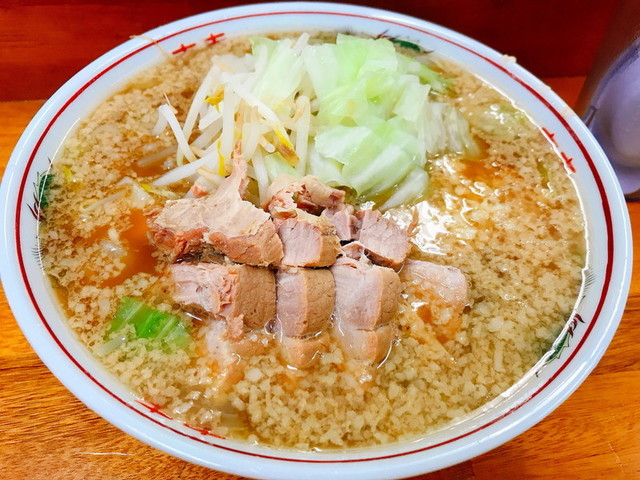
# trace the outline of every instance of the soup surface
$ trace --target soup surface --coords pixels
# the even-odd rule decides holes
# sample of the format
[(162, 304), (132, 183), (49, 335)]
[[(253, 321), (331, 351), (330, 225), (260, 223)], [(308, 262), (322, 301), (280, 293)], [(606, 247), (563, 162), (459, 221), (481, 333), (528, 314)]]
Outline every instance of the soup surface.
[[(394, 339), (391, 351), (381, 363), (367, 366), (346, 356), (339, 341), (330, 335), (327, 347), (311, 368), (292, 368), (282, 356), (272, 328), (263, 332), (268, 348), (261, 354), (239, 358), (234, 382), (221, 381), (221, 366), (208, 351), (206, 337), (213, 323), (182, 308), (172, 297), (166, 258), (148, 241), (148, 209), (185, 196), (193, 184), (189, 179), (159, 188), (151, 183), (176, 165), (175, 138), (169, 129), (153, 135), (165, 94), (182, 123), (215, 53), (242, 55), (251, 48), (247, 39), (228, 39), (218, 44), (176, 55), (135, 78), (127, 87), (107, 100), (77, 126), (51, 167), (40, 231), (42, 262), (68, 318), (69, 325), (102, 363), (145, 402), (160, 406), (167, 415), (220, 436), (297, 449), (329, 449), (366, 446), (408, 439), (423, 435), (469, 413), (501, 394), (532, 368), (556, 338), (572, 310), (581, 285), (585, 253), (583, 216), (574, 187), (561, 159), (538, 126), (497, 90), (457, 65), (429, 54), (432, 67), (452, 83), (438, 98), (456, 107), (468, 122), (478, 148), (477, 153), (451, 152), (432, 156), (426, 166), (430, 179), (419, 199), (386, 210), (385, 216), (411, 231), (410, 258), (458, 268), (468, 281), (468, 297), (459, 330), (444, 335), (434, 314), (408, 292), (411, 279), (402, 276), (403, 295), (392, 324)], [(114, 315), (124, 297), (136, 298), (154, 309), (178, 317), (193, 341), (185, 348), (172, 348), (130, 335), (112, 335)], [(386, 198), (373, 198), (358, 207), (380, 206)]]

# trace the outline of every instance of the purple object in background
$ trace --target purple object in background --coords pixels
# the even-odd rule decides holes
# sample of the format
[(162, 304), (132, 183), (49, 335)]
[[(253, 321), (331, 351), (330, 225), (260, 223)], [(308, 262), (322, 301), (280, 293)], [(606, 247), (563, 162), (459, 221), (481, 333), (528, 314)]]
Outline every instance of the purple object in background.
[(628, 200), (640, 200), (640, 0), (622, 0), (618, 5), (580, 96), (576, 109), (599, 142), (606, 153), (616, 173), (623, 191)]
[(606, 152), (617, 175), (624, 193), (631, 198), (640, 199), (640, 39), (636, 39), (634, 43), (621, 54), (601, 79), (583, 118)]

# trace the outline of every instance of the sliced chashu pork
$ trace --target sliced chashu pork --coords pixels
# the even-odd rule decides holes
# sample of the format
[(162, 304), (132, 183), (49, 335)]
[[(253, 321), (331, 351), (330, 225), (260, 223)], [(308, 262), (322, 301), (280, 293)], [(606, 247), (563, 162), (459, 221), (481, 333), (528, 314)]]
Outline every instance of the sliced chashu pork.
[(264, 207), (271, 213), (279, 236), (283, 245), (284, 254), (281, 264), (286, 267), (325, 267), (333, 264), (340, 250), (340, 241), (335, 227), (329, 219), (319, 215), (325, 208), (343, 205), (344, 192), (327, 186), (312, 176), (297, 178), (287, 175), (279, 175), (269, 187)]
[(273, 213), (280, 211), (290, 211), (295, 208), (299, 208), (310, 213), (319, 215), (324, 208), (336, 208), (344, 204), (345, 192), (328, 186), (313, 176), (298, 178), (286, 174), (282, 174), (277, 176), (267, 190), (266, 199), (262, 207)]
[(322, 212), (321, 216), (327, 218), (334, 226), (340, 241), (350, 241), (354, 239), (356, 235), (357, 218), (354, 212), (354, 206), (347, 204), (344, 204), (333, 207), (327, 208)]
[(401, 292), (401, 286), (398, 274), (390, 268), (374, 265), (363, 255), (354, 255), (355, 250), (349, 253), (359, 259), (341, 256), (331, 268), (336, 286), (336, 324), (333, 329), (348, 356), (357, 360), (369, 363), (378, 363), (386, 357), (391, 349), (393, 338), (393, 331), (389, 325), (396, 314)]
[(454, 338), (456, 333), (460, 331), (463, 311), (468, 302), (468, 282), (463, 273), (457, 268), (419, 260), (407, 260), (400, 273), (404, 288), (414, 309), (423, 320), (433, 326), (437, 337), (443, 343)]
[(241, 364), (242, 360), (254, 356), (268, 354), (273, 339), (263, 331), (248, 331), (238, 338), (232, 338), (224, 321), (213, 321), (206, 327), (205, 340), (205, 347), (209, 355), (217, 364), (218, 372), (216, 382), (219, 387), (229, 387), (242, 379), (244, 369)]
[(407, 231), (401, 228), (393, 221), (382, 216), (380, 212), (376, 210), (361, 210), (356, 215), (358, 221), (355, 235), (355, 239), (364, 247), (368, 255), (374, 263), (392, 268), (397, 269), (403, 264), (410, 250), (409, 237)]
[(228, 256), (232, 261), (258, 266), (265, 266), (279, 263), (283, 255), (282, 244), (269, 215), (242, 198), (247, 186), (246, 162), (238, 155), (234, 160), (233, 173), (224, 180), (213, 194), (197, 198), (189, 198), (167, 201), (162, 209), (157, 209), (150, 213), (148, 221), (151, 241), (172, 260), (207, 249), (211, 249)]
[(292, 211), (284, 213), (283, 212), (274, 214), (274, 221), (277, 233), (282, 243), (284, 253), (280, 265), (287, 267), (325, 267), (333, 264), (340, 250), (340, 244), (335, 228), (327, 218), (313, 215), (297, 208)]
[(326, 269), (316, 269), (301, 268), (288, 271), (281, 270), (276, 275), (277, 311), (277, 328), (284, 358), (287, 363), (294, 367), (304, 369), (313, 366), (323, 353), (327, 351), (329, 343), (326, 330), (335, 306), (335, 285), (333, 277), (330, 271)]
[(290, 271), (279, 271), (276, 276), (277, 320), (278, 327), (284, 336), (304, 336), (317, 333), (326, 328), (332, 314), (335, 302), (335, 285), (333, 277), (330, 271), (326, 269), (310, 269), (303, 268)]
[(336, 306), (335, 310), (341, 327), (364, 330), (372, 330), (382, 325), (390, 323), (397, 311), (398, 304), (401, 287), (398, 274), (390, 268), (373, 265), (364, 257), (360, 260), (341, 256), (330, 270), (334, 277), (336, 288)]
[(203, 263), (195, 264), (182, 263), (170, 265), (170, 273), (174, 283), (173, 299), (196, 314), (214, 320), (224, 320), (227, 326), (228, 338), (241, 339), (246, 329), (263, 329), (266, 323), (275, 319), (276, 311), (276, 294), (274, 274), (270, 270), (246, 265), (228, 265)]
[(384, 360), (389, 353), (394, 339), (394, 333), (393, 328), (389, 325), (384, 325), (374, 330), (354, 330), (346, 328), (341, 330), (339, 334), (343, 348), (348, 352), (350, 356), (356, 360), (375, 364)]
[(283, 356), (288, 365), (300, 369), (306, 369), (315, 365), (318, 361), (322, 353), (327, 351), (330, 343), (329, 336), (326, 332), (322, 332), (316, 335), (308, 337), (281, 337), (281, 344)]
[(290, 212), (297, 208), (309, 213), (326, 217), (334, 226), (340, 241), (348, 241), (354, 239), (356, 219), (353, 206), (344, 203), (345, 192), (331, 187), (321, 182), (314, 176), (306, 176), (299, 179), (289, 175), (283, 174), (276, 177), (268, 189), (266, 199), (262, 206), (276, 216), (281, 212)]

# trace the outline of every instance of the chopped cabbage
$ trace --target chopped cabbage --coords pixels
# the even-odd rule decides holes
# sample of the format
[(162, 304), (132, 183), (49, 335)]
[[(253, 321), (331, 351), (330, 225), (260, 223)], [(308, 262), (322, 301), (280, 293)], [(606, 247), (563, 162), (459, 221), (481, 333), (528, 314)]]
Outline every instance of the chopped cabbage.
[[(188, 348), (192, 343), (192, 339), (184, 324), (178, 317), (153, 309), (142, 302), (130, 297), (123, 297), (107, 331), (107, 336), (110, 337), (128, 325), (133, 325), (136, 338), (144, 338), (159, 342), (169, 348)], [(122, 342), (114, 342), (118, 345)]]
[[(426, 162), (433, 156), (451, 152), (474, 154), (478, 149), (469, 130), (469, 122), (455, 107), (442, 100), (450, 82), (423, 63), (397, 52), (391, 41), (338, 34), (335, 43), (310, 44), (306, 33), (295, 39), (274, 40), (260, 37), (253, 38), (251, 59), (233, 61), (228, 56), (214, 57), (213, 66), (198, 90), (199, 105), (192, 106), (188, 122), (180, 132), (168, 106), (161, 107), (163, 115), (179, 141), (178, 156), (192, 163), (206, 163), (210, 170), (217, 171), (223, 166), (229, 171), (232, 145), (240, 144), (240, 151), (248, 161), (256, 163), (255, 174), (260, 191), (264, 193), (266, 176), (271, 181), (279, 172), (299, 176), (311, 173), (330, 185), (348, 187), (364, 200), (392, 194), (385, 206), (418, 198), (427, 186)], [(185, 145), (193, 126), (209, 127), (220, 117), (221, 121), (204, 137), (200, 131), (197, 145)], [(177, 182), (193, 175), (193, 168), (184, 168), (163, 177), (163, 181)], [(211, 165), (209, 157), (221, 159), (224, 165)], [(192, 115), (199, 111), (199, 123)], [(164, 125), (160, 120), (155, 130)]]
[(273, 181), (278, 175), (283, 174), (287, 174), (295, 177), (299, 177), (300, 175), (284, 158), (280, 153), (276, 152), (276, 153), (266, 155), (264, 158), (264, 164), (270, 181)]

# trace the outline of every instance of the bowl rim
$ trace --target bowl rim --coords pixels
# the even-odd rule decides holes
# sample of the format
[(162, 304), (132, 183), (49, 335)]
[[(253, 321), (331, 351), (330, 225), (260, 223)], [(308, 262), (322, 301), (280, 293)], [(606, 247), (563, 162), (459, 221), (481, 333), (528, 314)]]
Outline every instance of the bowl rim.
[[(561, 109), (569, 107), (552, 92), (540, 93), (541, 82), (528, 72), (515, 64), (506, 65), (498, 61), (499, 53), (465, 36), (426, 21), (384, 10), (333, 3), (288, 2), (280, 3), (246, 5), (208, 12), (175, 21), (144, 33), (160, 42), (205, 25), (251, 17), (294, 13), (350, 16), (356, 18), (374, 18), (415, 30), (453, 44), (450, 36), (462, 41), (457, 46), (481, 57), (523, 85), (552, 111), (575, 140), (588, 162), (602, 198), (607, 218), (607, 231), (610, 259), (603, 292), (598, 309), (599, 313), (605, 301), (616, 300), (606, 334), (590, 354), (589, 360), (572, 382), (561, 386), (550, 401), (538, 407), (523, 420), (509, 426), (507, 434), (493, 436), (466, 449), (466, 459), (484, 452), (514, 437), (539, 421), (553, 410), (575, 390), (597, 363), (614, 333), (622, 313), (631, 277), (629, 261), (622, 265), (620, 289), (612, 298), (610, 287), (614, 240), (625, 258), (631, 259), (631, 236), (628, 215), (623, 197), (608, 164), (604, 162), (597, 169), (592, 158), (595, 154), (600, 158), (606, 158), (591, 135), (577, 117), (566, 118)], [(85, 376), (125, 406), (133, 408), (102, 385), (69, 353), (50, 327), (29, 287), (20, 245), (20, 219), (23, 196), (29, 170), (42, 141), (61, 113), (87, 88), (98, 78), (112, 68), (140, 51), (150, 47), (149, 43), (130, 40), (108, 52), (84, 68), (55, 93), (32, 120), (18, 143), (5, 172), (0, 198), (6, 199), (11, 194), (9, 183), (15, 188), (14, 175), (21, 175), (14, 224), (9, 201), (5, 201), (2, 214), (5, 226), (0, 249), (8, 259), (17, 252), (20, 270), (32, 304), (49, 334), (58, 346)], [(35, 335), (20, 318), (25, 298), (16, 282), (8, 282), (16, 276), (10, 264), (2, 262), (0, 269), (8, 300), (21, 328), (40, 357), (69, 390), (92, 409), (122, 430), (164, 451), (196, 463), (237, 473), (247, 473), (245, 469), (235, 470), (226, 465), (213, 465), (207, 461), (176, 450), (159, 439), (137, 430), (110, 414), (105, 403), (79, 393), (74, 378), (77, 372), (68, 372), (59, 360), (50, 360), (50, 353), (44, 349), (41, 336)], [(317, 460), (286, 458), (275, 455), (280, 451), (272, 450), (274, 456), (262, 455), (230, 448), (214, 443), (205, 443), (243, 455), (250, 455), (267, 460), (314, 464), (326, 464), (371, 462), (376, 465), (376, 475), (389, 476), (390, 469), (381, 469), (378, 461), (413, 455), (441, 446), (437, 444), (425, 448), (384, 456), (350, 459)], [(563, 365), (545, 385), (531, 395), (531, 399), (544, 390), (571, 362), (588, 336), (586, 333), (580, 344), (575, 347)], [(423, 460), (413, 462), (413, 469), (407, 469), (403, 474), (426, 472)], [(526, 404), (527, 400), (483, 427), (491, 426)], [(156, 424), (170, 428), (142, 411), (132, 409)], [(39, 135), (26, 165), (22, 165), (34, 138)], [(443, 443), (449, 443), (476, 433), (477, 429)], [(433, 463), (433, 470), (457, 462)], [(613, 225), (614, 219), (622, 230), (613, 237)], [(55, 108), (59, 108), (43, 129), (43, 123)], [(79, 78), (87, 82), (78, 90), (75, 84)], [(76, 92), (71, 96), (65, 91), (72, 87)], [(596, 322), (594, 318), (588, 328), (592, 329)], [(12, 250), (13, 239), (17, 246)], [(366, 478), (373, 478), (368, 471)], [(103, 68), (96, 74), (96, 68)]]

